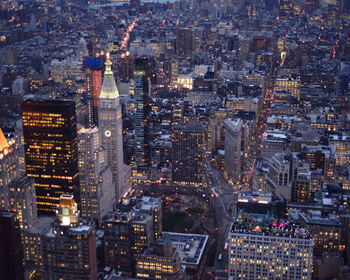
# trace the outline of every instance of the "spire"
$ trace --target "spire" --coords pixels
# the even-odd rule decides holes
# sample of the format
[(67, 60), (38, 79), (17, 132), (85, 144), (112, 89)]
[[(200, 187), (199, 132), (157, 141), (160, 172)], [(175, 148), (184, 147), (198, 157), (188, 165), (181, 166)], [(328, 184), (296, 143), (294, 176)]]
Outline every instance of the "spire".
[(112, 64), (109, 53), (107, 53), (106, 56), (105, 69), (104, 76), (101, 93), (100, 98), (115, 98), (119, 97), (119, 93), (117, 88), (113, 74), (112, 68)]
[(9, 145), (5, 137), (1, 128), (0, 129), (0, 151), (2, 151), (6, 148), (10, 146)]

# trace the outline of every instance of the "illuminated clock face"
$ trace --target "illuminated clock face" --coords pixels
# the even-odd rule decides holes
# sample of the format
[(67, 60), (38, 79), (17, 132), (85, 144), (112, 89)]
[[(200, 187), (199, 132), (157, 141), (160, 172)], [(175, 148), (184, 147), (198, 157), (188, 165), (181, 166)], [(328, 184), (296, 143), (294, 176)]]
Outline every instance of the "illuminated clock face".
[(112, 136), (111, 135), (111, 131), (107, 130), (105, 132), (105, 136), (108, 137)]

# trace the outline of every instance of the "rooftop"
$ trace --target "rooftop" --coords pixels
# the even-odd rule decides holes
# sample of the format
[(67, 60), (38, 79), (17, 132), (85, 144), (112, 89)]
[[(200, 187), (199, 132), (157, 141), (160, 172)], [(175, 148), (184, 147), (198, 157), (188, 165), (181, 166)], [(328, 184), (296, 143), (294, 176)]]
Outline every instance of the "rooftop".
[(299, 213), (299, 217), (306, 223), (310, 225), (320, 225), (327, 226), (340, 227), (341, 223), (339, 218), (333, 214), (327, 214), (321, 211), (316, 211), (318, 210), (310, 211), (310, 210), (306, 212), (301, 212)]
[(179, 233), (169, 232), (163, 232), (163, 238), (170, 240), (174, 248), (176, 248), (182, 260), (182, 265), (198, 265), (200, 262), (208, 240), (208, 235), (190, 234)]
[(256, 235), (269, 236), (279, 237), (283, 238), (304, 239), (310, 239), (312, 238), (309, 232), (305, 229), (299, 226), (288, 221), (281, 221), (277, 222), (272, 220), (271, 222), (256, 223), (251, 223), (240, 221), (234, 222), (231, 229), (231, 233), (236, 233)]
[(238, 198), (238, 202), (240, 202), (244, 203), (253, 202), (263, 204), (267, 204), (271, 203), (272, 199), (272, 193), (270, 192), (264, 192), (266, 193), (258, 192), (254, 192), (250, 193), (241, 193)]

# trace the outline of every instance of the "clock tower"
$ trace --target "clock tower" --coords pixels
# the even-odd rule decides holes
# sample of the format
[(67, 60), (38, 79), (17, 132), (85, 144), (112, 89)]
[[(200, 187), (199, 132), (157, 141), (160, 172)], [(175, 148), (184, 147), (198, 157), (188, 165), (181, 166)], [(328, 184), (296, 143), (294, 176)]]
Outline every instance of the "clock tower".
[(104, 76), (100, 97), (99, 108), (99, 127), (102, 146), (106, 150), (108, 163), (112, 173), (113, 180), (115, 184), (117, 201), (122, 197), (126, 190), (124, 180), (125, 173), (124, 175), (123, 151), (122, 128), (122, 118), (121, 107), (119, 98), (119, 94), (113, 74), (112, 65), (109, 54), (107, 53)]

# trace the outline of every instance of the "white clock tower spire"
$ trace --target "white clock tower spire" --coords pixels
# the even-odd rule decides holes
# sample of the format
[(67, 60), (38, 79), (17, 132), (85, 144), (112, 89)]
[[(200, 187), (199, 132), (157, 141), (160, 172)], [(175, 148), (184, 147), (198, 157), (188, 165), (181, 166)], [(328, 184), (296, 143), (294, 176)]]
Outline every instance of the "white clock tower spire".
[(112, 172), (113, 180), (115, 184), (117, 201), (121, 198), (125, 192), (124, 174), (123, 153), (122, 126), (122, 118), (121, 107), (119, 98), (119, 94), (113, 74), (112, 67), (112, 63), (108, 52), (107, 53), (104, 76), (100, 97), (99, 108), (99, 122), (101, 142), (107, 153), (108, 164)]

